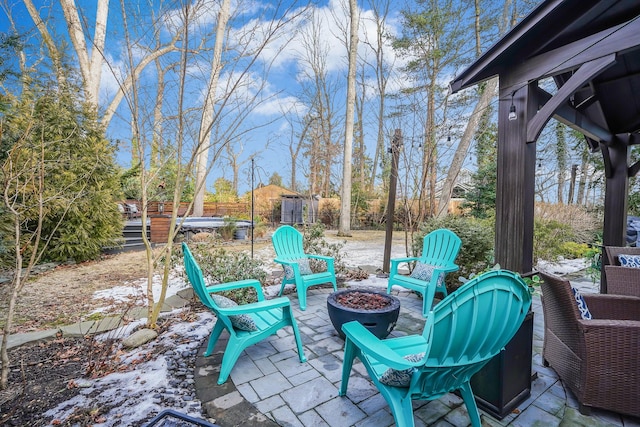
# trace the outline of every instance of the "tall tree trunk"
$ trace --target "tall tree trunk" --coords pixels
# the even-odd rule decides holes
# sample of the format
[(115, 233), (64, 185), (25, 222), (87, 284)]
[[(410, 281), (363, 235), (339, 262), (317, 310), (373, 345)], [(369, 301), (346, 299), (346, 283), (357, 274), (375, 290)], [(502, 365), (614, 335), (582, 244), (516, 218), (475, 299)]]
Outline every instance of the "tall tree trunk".
[[(487, 108), (497, 88), (497, 77), (487, 82), (470, 118), (466, 126), (459, 144), (454, 155), (454, 158), (444, 183), (438, 207), (437, 217), (443, 217), (447, 215), (449, 202), (453, 192), (453, 188), (458, 175), (463, 164), (474, 135), (480, 122), (482, 116), (482, 112)], [(480, 18), (480, 1), (476, 0), (474, 4), (475, 8), (475, 38), (476, 54), (480, 56), (480, 37), (481, 31)], [(499, 26), (500, 34), (503, 34), (509, 25), (509, 7), (512, 0), (505, 0), (502, 15)], [(510, 25), (515, 25), (512, 14)]]
[(97, 6), (94, 35), (92, 43), (91, 54), (91, 58), (89, 55), (86, 40), (86, 36), (82, 27), (75, 0), (60, 0), (60, 2), (67, 25), (70, 38), (78, 59), (79, 66), (83, 79), (87, 100), (97, 106), (101, 78), (105, 39), (109, 5), (109, 0), (97, 0)]
[(65, 74), (63, 68), (61, 55), (55, 43), (53, 38), (49, 32), (45, 23), (40, 16), (36, 8), (31, 0), (24, 0), (24, 3), (41, 36), (50, 56), (55, 74), (60, 84), (64, 83), (66, 80)]
[(493, 78), (487, 82), (483, 89), (482, 93), (468, 121), (452, 160), (450, 168), (443, 185), (441, 196), (438, 203), (437, 217), (441, 218), (447, 215), (449, 202), (453, 193), (453, 189), (459, 173), (461, 169), (476, 131), (481, 120), (483, 113), (489, 105), (495, 94), (497, 88), (498, 82), (497, 78)]
[(378, 164), (382, 161), (385, 140), (384, 129), (386, 87), (388, 79), (388, 72), (385, 74), (385, 57), (383, 48), (385, 39), (384, 23), (388, 14), (390, 4), (390, 0), (371, 0), (371, 7), (375, 18), (376, 30), (376, 45), (371, 47), (375, 53), (376, 59), (375, 66), (376, 82), (378, 93), (377, 118), (377, 133), (375, 153), (373, 158), (371, 174), (368, 184), (368, 190), (373, 191), (374, 186), (377, 173)]
[(359, 15), (358, 11), (357, 0), (349, 0), (350, 24), (349, 49), (348, 48), (349, 59), (347, 83), (346, 115), (345, 122), (344, 154), (343, 163), (343, 173), (341, 199), (341, 209), (338, 234), (340, 236), (350, 236), (351, 209), (352, 177), (352, 149), (354, 129), (354, 117), (356, 94), (356, 79), (357, 59), (358, 37), (358, 27)]
[(561, 122), (557, 122), (555, 129), (557, 143), (556, 147), (557, 167), (557, 178), (558, 184), (557, 199), (559, 204), (564, 204), (564, 188), (566, 181), (567, 155), (567, 146), (564, 126)]
[(586, 191), (588, 175), (589, 157), (587, 147), (586, 149), (586, 144), (582, 144), (583, 148), (581, 156), (581, 162), (579, 174), (579, 179), (578, 190), (577, 194), (576, 203), (585, 206), (587, 201), (587, 191)]
[(204, 197), (206, 189), (206, 178), (207, 174), (209, 150), (211, 146), (211, 129), (213, 125), (215, 101), (215, 97), (219, 78), (222, 67), (222, 53), (224, 37), (229, 17), (231, 0), (223, 0), (218, 14), (211, 73), (204, 104), (200, 126), (198, 142), (199, 147), (196, 164), (196, 170), (195, 191), (193, 213), (194, 216), (203, 216), (204, 210)]
[(157, 85), (157, 90), (155, 103), (153, 113), (153, 129), (150, 166), (153, 168), (157, 167), (162, 163), (161, 155), (163, 142), (163, 114), (162, 109), (164, 97), (165, 85), (165, 70), (158, 59), (156, 59)]

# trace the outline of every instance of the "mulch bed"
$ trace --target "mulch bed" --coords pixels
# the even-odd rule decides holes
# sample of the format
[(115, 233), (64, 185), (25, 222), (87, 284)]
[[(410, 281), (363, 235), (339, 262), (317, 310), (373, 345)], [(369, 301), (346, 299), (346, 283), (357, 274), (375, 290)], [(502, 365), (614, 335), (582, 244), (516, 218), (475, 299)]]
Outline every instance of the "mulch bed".
[[(54, 340), (39, 343), (20, 346), (9, 351), (10, 364), (9, 386), (7, 390), (0, 391), (0, 425), (15, 426), (43, 426), (50, 425), (53, 420), (44, 418), (43, 413), (60, 403), (69, 399), (79, 393), (74, 381), (86, 372), (90, 360), (95, 359), (96, 348), (87, 344), (87, 340), (80, 338), (59, 338)], [(78, 425), (88, 425), (77, 419)]]

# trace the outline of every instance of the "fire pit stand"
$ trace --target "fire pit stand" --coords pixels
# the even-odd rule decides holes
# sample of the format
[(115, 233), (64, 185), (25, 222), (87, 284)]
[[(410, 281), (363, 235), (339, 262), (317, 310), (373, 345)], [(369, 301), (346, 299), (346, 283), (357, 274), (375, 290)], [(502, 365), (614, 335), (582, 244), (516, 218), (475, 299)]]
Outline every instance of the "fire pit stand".
[[(331, 293), (327, 299), (327, 307), (329, 316), (334, 327), (342, 339), (346, 339), (342, 329), (343, 324), (354, 320), (358, 321), (376, 336), (381, 339), (386, 338), (395, 326), (399, 315), (400, 307), (400, 301), (396, 297), (383, 293), (370, 290), (358, 289), (349, 289)], [(340, 303), (346, 301), (346, 305)]]

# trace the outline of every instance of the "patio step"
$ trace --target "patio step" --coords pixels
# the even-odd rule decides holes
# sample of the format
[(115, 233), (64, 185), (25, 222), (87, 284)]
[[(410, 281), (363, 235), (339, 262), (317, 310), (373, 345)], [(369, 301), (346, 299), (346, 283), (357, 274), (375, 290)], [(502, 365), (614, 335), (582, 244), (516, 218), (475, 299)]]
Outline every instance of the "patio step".
[[(131, 250), (141, 250), (145, 248), (143, 240), (143, 223), (139, 220), (131, 220), (126, 223), (122, 233), (124, 239), (124, 243), (122, 246), (114, 248), (105, 248), (104, 252), (109, 254), (123, 252)], [(147, 239), (150, 239), (150, 224), (146, 224), (146, 231)]]

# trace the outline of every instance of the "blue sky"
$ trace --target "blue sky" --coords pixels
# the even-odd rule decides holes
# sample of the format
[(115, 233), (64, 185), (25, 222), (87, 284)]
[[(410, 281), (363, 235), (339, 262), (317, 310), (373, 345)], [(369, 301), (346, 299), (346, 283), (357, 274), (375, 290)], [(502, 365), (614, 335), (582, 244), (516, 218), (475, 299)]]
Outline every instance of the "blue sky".
[[(249, 191), (250, 157), (255, 156), (256, 181), (265, 183), (273, 172), (280, 174), (286, 186), (290, 184), (291, 159), (287, 145), (297, 138), (301, 120), (309, 106), (304, 91), (313, 74), (305, 62), (310, 34), (320, 41), (334, 97), (335, 115), (344, 117), (346, 91), (347, 53), (342, 38), (349, 19), (345, 11), (346, 0), (326, 0), (312, 6), (320, 29), (314, 32), (310, 19), (299, 19), (288, 24), (260, 54), (251, 67), (246, 68), (247, 59), (237, 60), (232, 53), (225, 55), (225, 64), (220, 75), (220, 87), (240, 81), (241, 85), (231, 93), (222, 89), (218, 91), (220, 99), (240, 100), (237, 104), (230, 103), (223, 109), (218, 134), (234, 148), (230, 151), (242, 164), (239, 170), (239, 192)], [(190, 27), (190, 52), (185, 91), (186, 108), (193, 108), (183, 117), (185, 126), (182, 137), (193, 140), (197, 134), (199, 113), (210, 72), (212, 39), (219, 1), (195, 0), (190, 3), (199, 7)], [(138, 64), (154, 47), (156, 40), (164, 44), (174, 36), (179, 23), (181, 0), (127, 1), (129, 30), (134, 64)], [(119, 1), (111, 0), (99, 102), (103, 109), (109, 104), (129, 69)], [(236, 49), (251, 47), (259, 37), (247, 38), (247, 34), (258, 34), (283, 13), (276, 10), (273, 1), (233, 0), (228, 46)], [(385, 120), (386, 147), (395, 128), (401, 128), (405, 137), (405, 156), (419, 158), (421, 138), (424, 132), (422, 111), (414, 109)], [(174, 132), (178, 98), (178, 51), (163, 55), (160, 67), (168, 70), (163, 111), (168, 119), (163, 128), (164, 139), (170, 142), (178, 137)], [(135, 100), (129, 95), (121, 103), (107, 130), (107, 137), (119, 142), (118, 161), (126, 167), (131, 161), (130, 145), (132, 122), (130, 105)], [(138, 82), (138, 103), (143, 112), (137, 121), (148, 141), (153, 131), (151, 122), (159, 74), (152, 62), (143, 71)], [(361, 64), (373, 62), (371, 46), (377, 46), (375, 21), (369, 1), (360, 1), (359, 55)], [(364, 126), (368, 157), (374, 157), (376, 135), (375, 105), (377, 97), (372, 69), (365, 66), (367, 77)], [(442, 128), (438, 139), (442, 173), (447, 171), (447, 159), (455, 148), (456, 134), (462, 131), (465, 120), (446, 121), (438, 110), (438, 119)], [(398, 57), (387, 38), (384, 43), (385, 66), (392, 69), (387, 92), (396, 93), (412, 84), (410, 79), (400, 71), (409, 58)], [(30, 36), (33, 52), (40, 48), (38, 34), (22, 3), (16, 0), (11, 12), (21, 32)], [(62, 11), (57, 1), (53, 7), (40, 9), (42, 17), (50, 17), (49, 28), (68, 44)], [(401, 32), (399, 10), (404, 3), (390, 1), (391, 9), (384, 23), (385, 32), (393, 37)], [(92, 34), (95, 17), (95, 0), (75, 1), (81, 11), (81, 18)], [(230, 180), (233, 175), (225, 160), (219, 159), (209, 175), (207, 189), (211, 190), (213, 181), (222, 176)], [(403, 100), (388, 99), (387, 115), (397, 110), (397, 105), (409, 101), (407, 94)], [(240, 124), (234, 123), (249, 99), (256, 100)], [(305, 184), (306, 161), (299, 161), (297, 181)], [(342, 120), (338, 119), (334, 140), (342, 142)], [(337, 163), (331, 180), (339, 184), (342, 167)], [(443, 75), (440, 84), (444, 89), (455, 74), (453, 69), (450, 74)], [(5, 13), (0, 18), (3, 30), (9, 28)], [(287, 12), (293, 13), (308, 2), (300, 2)], [(50, 1), (37, 1), (35, 6), (47, 5)], [(284, 7), (293, 4), (291, 0), (285, 0)], [(153, 38), (156, 30), (160, 38)]]
[[(311, 24), (302, 20), (293, 23), (262, 51), (258, 60), (243, 79), (243, 87), (233, 92), (232, 97), (249, 99), (259, 93), (260, 102), (246, 118), (238, 130), (243, 135), (233, 141), (234, 151), (241, 153), (239, 159), (246, 162), (240, 169), (240, 192), (249, 190), (250, 162), (246, 161), (250, 156), (256, 156), (256, 181), (265, 182), (271, 173), (278, 172), (288, 186), (291, 167), (287, 146), (296, 130), (296, 123), (308, 109), (308, 104), (301, 93), (302, 87), (312, 74), (303, 58), (305, 50), (305, 35), (311, 33)], [(338, 115), (344, 115), (344, 98), (346, 91), (346, 49), (340, 39), (341, 31), (340, 24), (344, 25), (348, 20), (340, 1), (331, 1), (315, 8), (321, 28), (318, 34), (326, 54), (325, 58), (328, 75), (335, 87), (335, 110)], [(229, 38), (231, 44), (245, 35), (248, 29), (263, 28), (268, 25), (273, 11), (268, 3), (251, 3), (247, 9), (247, 2), (242, 2), (243, 12), (235, 12), (231, 25), (233, 29)], [(190, 59), (188, 97), (195, 106), (202, 103), (203, 93), (210, 71), (210, 53), (195, 56)], [(117, 79), (110, 70), (124, 67), (124, 53), (114, 44), (107, 52), (109, 65), (105, 70), (102, 80), (101, 105), (105, 105), (117, 89)], [(371, 42), (375, 32), (371, 12), (363, 8), (361, 12), (360, 49), (361, 58), (371, 60), (371, 50), (365, 42)], [(130, 114), (127, 105), (123, 103), (108, 130), (109, 136), (125, 141), (130, 133)], [(200, 35), (214, 30), (216, 14), (214, 9), (202, 12), (193, 28), (194, 45), (198, 43), (205, 37)], [(235, 83), (238, 73), (246, 70), (240, 60), (222, 69), (220, 77), (221, 86)], [(152, 97), (157, 76), (154, 66), (150, 66), (144, 71), (141, 87), (145, 88)], [(219, 175), (231, 180), (231, 171), (221, 160), (209, 176), (208, 182), (212, 183)], [(392, 35), (398, 32), (398, 14), (394, 11), (386, 22), (388, 30)], [(402, 66), (402, 60), (387, 46), (389, 66)], [(122, 147), (119, 157), (121, 163), (126, 165), (130, 158), (126, 144)], [(367, 132), (366, 137), (371, 157), (375, 138), (374, 132)], [(405, 80), (393, 78), (388, 85), (394, 93)], [(298, 181), (304, 181), (303, 175), (305, 166), (302, 162), (298, 167)], [(169, 39), (172, 18), (164, 31), (163, 39)], [(177, 102), (175, 91), (169, 95), (168, 104)], [(228, 121), (235, 114), (235, 110), (228, 110)], [(219, 96), (230, 96), (223, 91), (219, 90)], [(177, 53), (170, 56), (176, 61)], [(169, 16), (178, 11), (168, 12)], [(169, 56), (162, 63), (167, 63)]]

